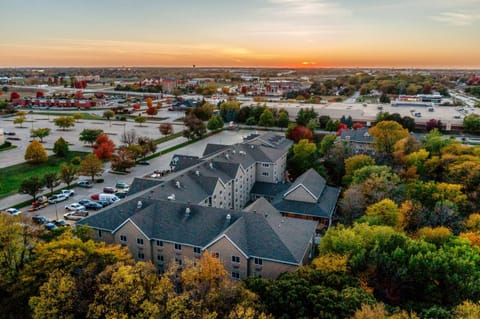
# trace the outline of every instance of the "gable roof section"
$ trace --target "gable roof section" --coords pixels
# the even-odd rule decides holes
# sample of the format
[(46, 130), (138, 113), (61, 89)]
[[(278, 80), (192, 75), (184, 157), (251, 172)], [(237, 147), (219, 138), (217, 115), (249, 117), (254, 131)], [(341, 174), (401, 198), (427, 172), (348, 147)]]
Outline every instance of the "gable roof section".
[(149, 179), (145, 178), (141, 178), (135, 177), (129, 189), (128, 194), (132, 195), (163, 183), (163, 181), (159, 180)]
[(358, 129), (352, 129), (342, 130), (341, 132), (340, 139), (343, 140), (348, 140), (352, 142), (361, 143), (366, 143), (370, 144), (374, 142), (374, 138), (368, 134), (368, 128), (360, 128)]
[(225, 149), (229, 147), (228, 145), (218, 144), (208, 143), (210, 144), (207, 144), (203, 153), (202, 157), (206, 157), (212, 155)]
[(303, 187), (315, 200), (319, 199), (326, 185), (325, 179), (320, 175), (312, 168), (311, 168), (297, 178), (290, 188), (286, 191), (283, 197), (285, 197), (299, 187)]

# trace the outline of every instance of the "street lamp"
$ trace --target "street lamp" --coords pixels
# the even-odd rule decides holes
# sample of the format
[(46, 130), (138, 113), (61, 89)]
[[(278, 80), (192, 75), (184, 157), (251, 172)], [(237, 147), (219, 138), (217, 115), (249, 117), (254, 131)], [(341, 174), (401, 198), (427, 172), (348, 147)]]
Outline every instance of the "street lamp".
[(57, 203), (56, 200), (54, 204), (55, 204), (56, 219), (58, 221), (59, 220), (58, 217)]

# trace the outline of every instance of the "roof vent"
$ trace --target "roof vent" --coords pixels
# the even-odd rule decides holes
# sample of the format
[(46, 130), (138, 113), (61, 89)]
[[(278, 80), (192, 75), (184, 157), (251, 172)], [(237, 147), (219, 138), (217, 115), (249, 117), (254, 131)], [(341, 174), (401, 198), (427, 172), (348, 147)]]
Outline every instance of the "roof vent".
[(185, 215), (186, 217), (190, 216), (191, 211), (189, 207), (186, 207), (185, 211)]
[(141, 209), (143, 205), (142, 201), (138, 201), (137, 204), (137, 209)]
[(200, 176), (200, 174), (199, 170), (196, 170), (195, 173), (196, 176)]
[(214, 167), (212, 162), (210, 162), (209, 165), (210, 169), (213, 169)]
[(226, 216), (226, 221), (229, 223), (231, 220), (231, 216), (232, 215), (228, 214)]
[(225, 156), (225, 157), (228, 161), (230, 158), (228, 153), (226, 153)]
[(246, 152), (244, 151), (239, 151), (239, 154), (244, 155), (246, 155)]
[(174, 201), (175, 199), (175, 194), (172, 194), (166, 198), (169, 200)]
[(250, 149), (254, 149), (254, 145), (249, 146), (252, 148)]
[(175, 183), (176, 187), (180, 189), (181, 187), (180, 181), (177, 180)]
[(236, 150), (232, 150), (232, 154), (236, 154)]

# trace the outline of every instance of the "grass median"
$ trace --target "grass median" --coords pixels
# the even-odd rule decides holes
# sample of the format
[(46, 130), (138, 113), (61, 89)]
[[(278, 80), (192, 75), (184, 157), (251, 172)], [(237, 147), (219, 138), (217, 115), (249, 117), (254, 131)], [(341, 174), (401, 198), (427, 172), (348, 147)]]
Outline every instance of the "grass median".
[(58, 173), (61, 165), (70, 162), (74, 157), (78, 156), (82, 158), (89, 153), (84, 152), (70, 151), (65, 158), (60, 158), (56, 156), (50, 156), (46, 163), (38, 164), (23, 163), (7, 167), (1, 168), (0, 169), (1, 182), (0, 199), (17, 193), (20, 186), (23, 181), (35, 175), (41, 178), (47, 173), (54, 172)]

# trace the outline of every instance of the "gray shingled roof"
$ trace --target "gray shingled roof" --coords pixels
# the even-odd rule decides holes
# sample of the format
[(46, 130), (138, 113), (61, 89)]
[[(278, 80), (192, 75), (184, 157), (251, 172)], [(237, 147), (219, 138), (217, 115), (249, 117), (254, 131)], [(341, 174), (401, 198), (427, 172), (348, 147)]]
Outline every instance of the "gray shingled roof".
[(207, 144), (203, 153), (202, 157), (204, 157), (212, 155), (215, 153), (216, 153), (229, 147), (228, 145), (209, 143), (211, 144)]
[(255, 182), (250, 192), (251, 194), (264, 196), (271, 197), (276, 197), (279, 193), (283, 195), (292, 184), (290, 183), (278, 183), (274, 184), (265, 182)]
[(358, 129), (352, 129), (342, 130), (340, 137), (341, 140), (348, 140), (352, 142), (361, 143), (367, 143), (369, 144), (374, 142), (374, 138), (368, 134), (368, 128), (360, 128)]
[(316, 203), (311, 203), (288, 200), (285, 200), (282, 196), (278, 196), (273, 200), (272, 205), (280, 211), (283, 212), (287, 212), (301, 215), (305, 215), (326, 218), (331, 218), (333, 213), (340, 194), (341, 189), (336, 187), (326, 186), (322, 194)]
[(172, 156), (172, 160), (170, 164), (173, 168), (173, 171), (176, 172), (183, 170), (201, 162), (201, 160), (196, 156), (192, 156), (176, 154)]
[(311, 168), (297, 178), (290, 188), (286, 191), (284, 196), (293, 191), (298, 187), (303, 185), (303, 187), (307, 190), (314, 196), (317, 201), (324, 190), (326, 183), (325, 179), (320, 175), (313, 169)]
[(252, 203), (248, 206), (244, 208), (244, 211), (249, 212), (257, 212), (265, 215), (276, 214), (280, 215), (279, 211), (269, 202), (265, 198), (261, 197)]
[(164, 181), (158, 180), (135, 177), (131, 185), (130, 186), (128, 194), (131, 195), (135, 194), (144, 190), (158, 185), (162, 183)]

